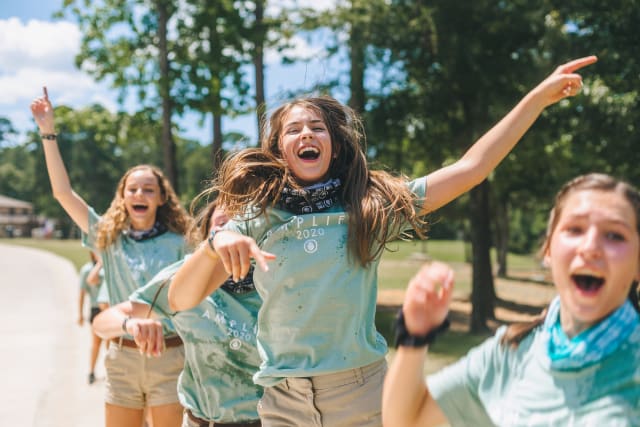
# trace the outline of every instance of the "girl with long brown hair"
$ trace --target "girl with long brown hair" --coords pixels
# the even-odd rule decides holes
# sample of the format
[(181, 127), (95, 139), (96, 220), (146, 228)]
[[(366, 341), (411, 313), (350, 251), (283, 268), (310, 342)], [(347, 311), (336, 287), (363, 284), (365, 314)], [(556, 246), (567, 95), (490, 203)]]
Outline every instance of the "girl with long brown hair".
[(458, 161), (414, 181), (385, 172), (368, 169), (362, 129), (357, 114), (331, 97), (304, 98), (284, 105), (272, 112), (261, 148), (245, 150), (227, 160), (213, 189), (232, 220), (219, 232), (212, 234), (177, 273), (169, 291), (169, 300), (176, 311), (193, 307), (223, 282), (230, 273), (235, 279), (246, 276), (253, 257), (260, 268), (254, 271), (254, 283), (263, 300), (258, 319), (257, 343), (263, 363), (253, 379), (266, 388), (258, 408), (264, 426), (379, 426), (381, 422), (381, 401), (387, 344), (374, 325), (377, 287), (377, 266), (386, 243), (404, 235), (405, 231), (413, 228), (419, 236), (425, 231), (422, 216), (448, 203), (484, 180), (520, 139), (546, 106), (579, 92), (582, 78), (575, 71), (596, 61), (593, 56), (566, 63), (524, 97), (518, 105), (480, 139)]

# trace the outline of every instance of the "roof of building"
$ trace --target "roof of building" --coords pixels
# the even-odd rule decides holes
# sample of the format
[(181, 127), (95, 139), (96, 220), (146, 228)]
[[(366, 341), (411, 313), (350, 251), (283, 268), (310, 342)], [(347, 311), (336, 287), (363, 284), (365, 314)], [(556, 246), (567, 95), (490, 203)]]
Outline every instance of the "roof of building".
[(32, 209), (33, 206), (32, 203), (27, 202), (1, 195), (0, 196), (0, 207), (21, 208), (25, 208)]

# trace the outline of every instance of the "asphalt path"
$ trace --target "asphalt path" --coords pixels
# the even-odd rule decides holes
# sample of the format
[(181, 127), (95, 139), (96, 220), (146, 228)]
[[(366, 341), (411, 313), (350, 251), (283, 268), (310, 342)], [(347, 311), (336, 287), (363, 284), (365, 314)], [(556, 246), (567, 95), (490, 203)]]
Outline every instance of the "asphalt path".
[(0, 426), (63, 427), (104, 426), (104, 389), (103, 346), (96, 371), (97, 382), (90, 386), (87, 381), (91, 339), (91, 332), (88, 324), (81, 327), (76, 323), (79, 291), (78, 275), (73, 265), (67, 260), (45, 251), (29, 248), (0, 244)]

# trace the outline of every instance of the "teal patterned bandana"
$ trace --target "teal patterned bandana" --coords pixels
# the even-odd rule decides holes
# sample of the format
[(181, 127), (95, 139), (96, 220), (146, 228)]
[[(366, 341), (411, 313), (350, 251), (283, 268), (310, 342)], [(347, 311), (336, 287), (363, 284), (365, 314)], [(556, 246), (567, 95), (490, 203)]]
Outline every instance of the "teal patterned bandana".
[(551, 361), (551, 368), (557, 370), (577, 370), (599, 362), (617, 349), (628, 337), (639, 320), (638, 314), (628, 300), (610, 315), (597, 324), (583, 331), (571, 339), (567, 337), (560, 324), (560, 298), (556, 297), (551, 303), (543, 327), (548, 340), (547, 351)]

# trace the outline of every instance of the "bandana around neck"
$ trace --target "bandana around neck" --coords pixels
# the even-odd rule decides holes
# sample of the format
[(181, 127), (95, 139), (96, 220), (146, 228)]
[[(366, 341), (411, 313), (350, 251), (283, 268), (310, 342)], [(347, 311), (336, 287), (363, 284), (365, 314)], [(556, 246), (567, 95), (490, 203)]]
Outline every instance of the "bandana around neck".
[(339, 179), (331, 179), (325, 182), (315, 184), (298, 190), (287, 186), (282, 190), (282, 195), (276, 206), (281, 209), (297, 214), (306, 214), (324, 211), (332, 207), (340, 202), (342, 193), (341, 183)]
[(577, 370), (599, 362), (619, 348), (621, 344), (625, 341), (634, 329), (639, 320), (638, 314), (628, 300), (620, 307), (600, 322), (587, 329), (570, 339), (566, 335), (562, 329), (560, 322), (560, 300), (557, 296), (551, 303), (543, 326), (547, 341), (547, 353), (550, 359), (552, 369), (559, 370)]
[(123, 231), (123, 234), (132, 239), (136, 241), (141, 241), (149, 239), (155, 237), (164, 233), (168, 230), (167, 226), (157, 220), (154, 225), (151, 229), (147, 230), (135, 230), (131, 228)]
[(253, 277), (254, 267), (253, 264), (250, 268), (248, 273), (245, 278), (240, 280), (237, 283), (230, 278), (225, 281), (221, 286), (226, 292), (233, 294), (243, 294), (254, 291), (255, 287), (253, 281)]

